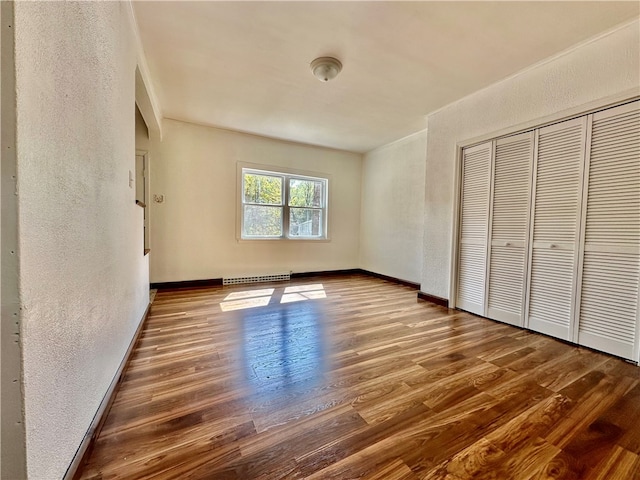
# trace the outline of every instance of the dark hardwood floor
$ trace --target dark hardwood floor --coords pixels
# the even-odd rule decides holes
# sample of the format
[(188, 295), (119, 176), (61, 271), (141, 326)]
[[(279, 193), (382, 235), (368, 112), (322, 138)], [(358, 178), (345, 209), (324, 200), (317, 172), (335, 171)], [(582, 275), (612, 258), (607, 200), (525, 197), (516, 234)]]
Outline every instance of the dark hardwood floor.
[(285, 283), (159, 291), (108, 418), (81, 476), (85, 479), (378, 479), (383, 480), (549, 479), (640, 480), (640, 368), (612, 357), (468, 314), (417, 300), (415, 290), (363, 275), (301, 279)]

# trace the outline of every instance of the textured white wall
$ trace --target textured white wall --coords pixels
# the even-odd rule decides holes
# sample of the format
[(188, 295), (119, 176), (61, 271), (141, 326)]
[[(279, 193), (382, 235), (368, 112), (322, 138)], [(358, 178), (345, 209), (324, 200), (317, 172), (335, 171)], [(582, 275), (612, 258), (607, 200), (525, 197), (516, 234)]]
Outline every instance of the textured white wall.
[(360, 267), (367, 270), (418, 283), (421, 281), (423, 224), (424, 218), (425, 166), (427, 133), (423, 131), (367, 153), (364, 158), (362, 176), (362, 206), (360, 226)]
[(622, 28), (513, 77), (478, 92), (429, 116), (427, 146), (424, 233), (424, 259), (421, 286), (421, 291), (445, 298), (449, 296), (455, 180), (456, 143), (538, 119), (640, 86), (640, 24), (636, 21)]
[[(164, 203), (151, 203), (152, 231), (151, 282), (159, 282), (217, 278), (228, 276), (294, 271), (299, 272), (356, 268), (358, 264), (358, 246), (360, 209), (361, 155), (286, 142), (165, 119), (163, 123), (163, 141), (159, 144), (153, 143), (151, 193), (165, 195)], [(291, 241), (236, 241), (236, 166), (239, 161), (333, 175), (329, 187), (330, 242)]]
[(16, 119), (15, 102), (15, 84), (13, 24), (13, 2), (0, 2), (0, 56), (1, 98), (0, 133), (2, 198), (1, 233), (1, 298), (2, 302), (0, 338), (1, 342), (1, 421), (0, 478), (15, 478), (20, 479), (26, 477), (26, 453), (22, 385), (22, 348), (18, 340), (20, 333), (19, 275), (18, 246), (16, 180), (17, 168), (15, 150), (15, 123)]
[(135, 171), (134, 76), (136, 61), (127, 3), (111, 2), (50, 3), (15, 2), (15, 16), (17, 91), (17, 133), (23, 360), (27, 443), (27, 463), (29, 479), (57, 479), (63, 477), (122, 359), (148, 303), (148, 261), (142, 253), (142, 209), (134, 204), (134, 189), (128, 187), (129, 170)]

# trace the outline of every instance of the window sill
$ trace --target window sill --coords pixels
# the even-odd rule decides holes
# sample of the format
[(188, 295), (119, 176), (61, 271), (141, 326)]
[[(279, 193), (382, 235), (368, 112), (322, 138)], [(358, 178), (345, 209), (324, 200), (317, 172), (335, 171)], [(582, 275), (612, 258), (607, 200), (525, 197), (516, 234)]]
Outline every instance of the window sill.
[(330, 238), (254, 238), (236, 238), (238, 243), (244, 243), (267, 242), (282, 242), (287, 243), (292, 242), (296, 243), (301, 242), (326, 243), (332, 242)]

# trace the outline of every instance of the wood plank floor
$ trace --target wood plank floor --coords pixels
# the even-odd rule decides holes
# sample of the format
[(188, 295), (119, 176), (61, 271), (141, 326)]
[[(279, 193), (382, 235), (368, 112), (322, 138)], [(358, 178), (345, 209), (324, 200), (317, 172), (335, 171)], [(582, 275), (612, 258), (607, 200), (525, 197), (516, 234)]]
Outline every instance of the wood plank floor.
[(143, 333), (106, 422), (81, 477), (85, 479), (378, 479), (383, 480), (549, 479), (640, 480), (640, 368), (604, 354), (565, 344), (547, 337), (417, 300), (415, 290), (363, 275), (313, 278), (280, 283), (158, 292)]

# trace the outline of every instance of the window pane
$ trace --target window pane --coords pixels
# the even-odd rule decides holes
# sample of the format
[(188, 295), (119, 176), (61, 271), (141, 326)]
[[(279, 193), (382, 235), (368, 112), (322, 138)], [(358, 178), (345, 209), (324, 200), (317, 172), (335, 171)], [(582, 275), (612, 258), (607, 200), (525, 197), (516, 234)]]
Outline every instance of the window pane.
[(244, 173), (244, 203), (253, 203), (273, 205), (282, 205), (282, 178), (273, 176), (262, 175), (251, 173)]
[(244, 205), (244, 236), (263, 237), (278, 237), (282, 236), (282, 207), (261, 206), (249, 205)]
[(322, 236), (323, 225), (322, 224), (322, 210), (305, 208), (291, 208), (290, 213), (289, 237), (317, 237)]
[(323, 183), (325, 182), (314, 180), (290, 179), (289, 188), (290, 188), (289, 197), (289, 205), (295, 207), (323, 207)]

